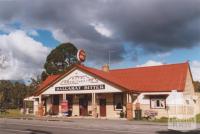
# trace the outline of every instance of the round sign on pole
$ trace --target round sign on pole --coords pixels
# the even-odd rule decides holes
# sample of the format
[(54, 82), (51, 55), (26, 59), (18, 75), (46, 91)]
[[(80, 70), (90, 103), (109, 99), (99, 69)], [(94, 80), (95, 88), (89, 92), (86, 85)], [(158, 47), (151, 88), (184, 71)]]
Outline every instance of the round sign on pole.
[(83, 62), (84, 62), (86, 58), (86, 54), (84, 50), (82, 49), (80, 49), (79, 51), (78, 49), (77, 56), (78, 61)]

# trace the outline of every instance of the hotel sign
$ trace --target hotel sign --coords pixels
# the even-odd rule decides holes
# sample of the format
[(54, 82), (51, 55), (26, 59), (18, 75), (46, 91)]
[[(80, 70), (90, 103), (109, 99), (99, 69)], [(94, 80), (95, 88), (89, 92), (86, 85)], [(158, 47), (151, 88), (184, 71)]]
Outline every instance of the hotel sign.
[(74, 84), (72, 85), (77, 84), (75, 85), (79, 84), (94, 83), (98, 83), (98, 80), (95, 78), (91, 78), (86, 75), (82, 75), (84, 76), (73, 76), (66, 80), (62, 80), (60, 84), (63, 85), (71, 85)]
[(105, 85), (103, 84), (99, 84), (101, 85), (91, 85), (77, 86), (69, 86), (59, 87), (55, 87), (55, 91), (74, 91), (89, 90), (101, 90), (105, 89)]

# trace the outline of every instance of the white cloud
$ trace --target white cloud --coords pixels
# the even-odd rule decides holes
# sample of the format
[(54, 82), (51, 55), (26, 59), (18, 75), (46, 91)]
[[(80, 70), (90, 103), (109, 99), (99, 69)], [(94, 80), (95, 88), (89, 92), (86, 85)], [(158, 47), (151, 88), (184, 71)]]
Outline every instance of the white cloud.
[(7, 79), (16, 80), (27, 79), (31, 77), (35, 77), (37, 75), (41, 73), (43, 65), (47, 55), (48, 54), (50, 50), (41, 43), (34, 40), (30, 37), (23, 31), (14, 31), (16, 32), (12, 32), (7, 35), (0, 35), (0, 79)]
[(193, 60), (195, 61), (192, 61), (190, 65), (191, 67), (191, 71), (193, 75), (193, 79), (196, 81), (200, 81), (200, 61)]
[(64, 30), (58, 29), (56, 29), (52, 31), (52, 34), (55, 39), (61, 42), (69, 42), (70, 40), (69, 39), (63, 31)]
[(37, 31), (35, 30), (29, 30), (27, 33), (28, 35), (33, 36), (38, 36), (39, 35)]
[(111, 37), (112, 35), (112, 31), (110, 30), (106, 27), (104, 27), (106, 26), (100, 23), (91, 23), (91, 24), (98, 33), (106, 37)]
[(159, 61), (149, 60), (145, 63), (140, 65), (137, 65), (137, 67), (141, 67), (150, 66), (163, 65), (163, 63)]

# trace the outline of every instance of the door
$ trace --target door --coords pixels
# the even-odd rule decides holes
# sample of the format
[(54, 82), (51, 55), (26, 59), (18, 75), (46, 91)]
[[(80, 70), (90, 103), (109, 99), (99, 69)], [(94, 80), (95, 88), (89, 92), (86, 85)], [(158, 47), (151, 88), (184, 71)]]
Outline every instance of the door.
[(53, 95), (52, 102), (53, 100), (52, 105), (53, 103), (52, 108), (52, 114), (54, 115), (58, 115), (59, 113), (59, 102), (60, 104), (59, 99), (59, 95)]
[(106, 99), (100, 99), (100, 116), (102, 117), (106, 117)]
[(71, 95), (66, 95), (66, 99), (68, 102), (68, 116), (72, 116), (73, 102), (73, 96)]
[(80, 116), (87, 116), (88, 114), (88, 102), (87, 98), (80, 98), (79, 101), (79, 106), (80, 110), (79, 108), (80, 114)]

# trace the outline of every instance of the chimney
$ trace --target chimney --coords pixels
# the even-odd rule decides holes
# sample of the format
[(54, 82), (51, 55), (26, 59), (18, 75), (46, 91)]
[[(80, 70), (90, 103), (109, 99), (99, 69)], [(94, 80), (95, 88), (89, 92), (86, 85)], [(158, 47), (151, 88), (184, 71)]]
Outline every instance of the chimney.
[(102, 67), (102, 71), (107, 72), (109, 72), (109, 65), (108, 64), (104, 64)]

